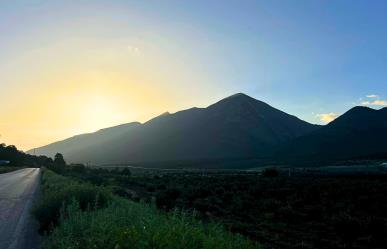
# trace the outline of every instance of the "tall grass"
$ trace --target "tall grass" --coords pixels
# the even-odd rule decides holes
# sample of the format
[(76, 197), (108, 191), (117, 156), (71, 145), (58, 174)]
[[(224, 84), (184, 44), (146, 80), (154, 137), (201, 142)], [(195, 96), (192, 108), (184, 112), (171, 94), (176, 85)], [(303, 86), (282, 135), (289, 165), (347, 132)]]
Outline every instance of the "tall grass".
[(4, 166), (0, 166), (0, 174), (6, 173), (18, 170), (23, 169), (23, 167), (12, 167)]
[(61, 215), (63, 216), (67, 214), (67, 206), (71, 204), (72, 201), (76, 201), (79, 205), (81, 210), (91, 210), (106, 206), (111, 198), (111, 194), (104, 189), (87, 183), (82, 183), (59, 175), (49, 170), (44, 170), (42, 181), (42, 197), (35, 207), (33, 212), (40, 224), (40, 232), (48, 232), (56, 226)]
[[(100, 249), (197, 249), (245, 249), (260, 248), (260, 246), (241, 236), (229, 233), (219, 226), (215, 224), (204, 224), (197, 220), (191, 215), (187, 215), (183, 212), (174, 212), (166, 213), (157, 209), (156, 207), (140, 203), (135, 203), (131, 201), (117, 197), (113, 197), (107, 206), (102, 208), (84, 210), (79, 201), (75, 199), (66, 209), (66, 215), (62, 215), (58, 225), (50, 235), (45, 238), (43, 248), (48, 249), (87, 249), (91, 248)], [(56, 181), (51, 181), (50, 178), (57, 178), (51, 171), (49, 174), (45, 173), (43, 186), (49, 184), (49, 188), (57, 188), (56, 182), (66, 181), (66, 177), (61, 177)]]
[(184, 248), (195, 249), (225, 249), (238, 248), (242, 249), (257, 248), (259, 247), (241, 236), (231, 234), (215, 224), (203, 224), (196, 220), (191, 216), (187, 216), (182, 213), (176, 212), (167, 214), (159, 211), (155, 208), (148, 205), (136, 203), (126, 200), (115, 198), (113, 202), (106, 208), (91, 212), (83, 212), (79, 210), (79, 205), (75, 202), (69, 209), (68, 216), (46, 241), (44, 248), (57, 249), (81, 249), (85, 248), (108, 249), (127, 249), (131, 248), (141, 249), (160, 248), (171, 249), (180, 249)]

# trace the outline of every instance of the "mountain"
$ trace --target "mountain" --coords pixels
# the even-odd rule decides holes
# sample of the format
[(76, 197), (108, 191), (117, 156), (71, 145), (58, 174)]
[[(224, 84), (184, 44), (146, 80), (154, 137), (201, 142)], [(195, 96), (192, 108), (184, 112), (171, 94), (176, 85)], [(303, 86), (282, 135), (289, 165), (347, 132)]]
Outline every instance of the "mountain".
[(134, 122), (130, 123), (121, 125), (100, 130), (94, 133), (91, 133), (79, 135), (60, 141), (32, 150), (26, 152), (30, 154), (36, 153), (38, 155), (50, 155), (50, 157), (54, 157), (55, 154), (59, 152), (64, 154), (68, 154), (70, 155), (78, 151), (93, 147), (98, 144), (103, 144), (108, 143), (117, 139), (129, 133), (137, 127), (141, 125), (139, 122)]
[(319, 127), (308, 123), (259, 101), (244, 94), (239, 93), (226, 98), (206, 108), (193, 108), (172, 114), (166, 113), (148, 121), (144, 124), (134, 123), (106, 129), (91, 134), (81, 135), (36, 149), (36, 153), (51, 156), (57, 152), (61, 152), (69, 162), (91, 162), (97, 164), (129, 163), (173, 161), (208, 160), (251, 158), (263, 156), (274, 147), (315, 130)]
[(376, 110), (366, 107), (359, 106), (351, 109), (341, 116), (327, 125), (310, 133), (295, 139), (282, 146), (277, 152), (277, 157), (282, 157), (295, 160), (310, 160), (321, 161), (326, 160), (339, 159), (387, 157), (387, 108)]

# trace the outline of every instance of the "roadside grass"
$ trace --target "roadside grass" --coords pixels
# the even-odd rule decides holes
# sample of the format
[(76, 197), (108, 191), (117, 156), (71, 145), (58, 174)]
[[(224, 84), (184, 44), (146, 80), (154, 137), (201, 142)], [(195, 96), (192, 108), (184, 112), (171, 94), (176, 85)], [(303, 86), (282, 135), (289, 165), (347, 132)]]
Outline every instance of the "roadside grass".
[[(56, 227), (45, 238), (42, 248), (51, 249), (82, 249), (86, 248), (105, 249), (127, 249), (131, 248), (140, 249), (244, 249), (262, 248), (257, 244), (239, 235), (228, 232), (222, 227), (213, 223), (203, 223), (197, 220), (193, 215), (189, 215), (184, 212), (176, 211), (167, 213), (159, 210), (154, 206), (142, 203), (137, 203), (115, 196), (111, 196), (100, 187), (78, 182), (66, 177), (60, 176), (50, 171), (45, 170), (43, 174), (43, 195), (41, 203), (35, 210), (38, 218), (48, 214), (54, 218)], [(96, 196), (104, 196), (104, 201), (102, 206), (101, 198)], [(48, 224), (45, 219), (43, 224)]]
[(0, 174), (6, 173), (18, 170), (25, 168), (23, 167), (14, 167), (0, 166)]
[(59, 175), (49, 170), (44, 170), (42, 178), (42, 196), (34, 208), (33, 213), (39, 222), (40, 224), (40, 232), (50, 232), (58, 223), (60, 217), (66, 215), (68, 205), (75, 201), (79, 203), (80, 209), (84, 211), (89, 210), (94, 210), (106, 206), (111, 198), (111, 194), (104, 188), (95, 186), (89, 183), (82, 183)]

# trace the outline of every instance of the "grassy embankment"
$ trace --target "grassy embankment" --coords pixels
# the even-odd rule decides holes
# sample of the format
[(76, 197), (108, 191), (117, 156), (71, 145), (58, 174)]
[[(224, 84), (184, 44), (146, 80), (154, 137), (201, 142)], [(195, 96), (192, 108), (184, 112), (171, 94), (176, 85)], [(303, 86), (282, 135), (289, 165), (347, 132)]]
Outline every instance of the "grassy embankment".
[(0, 174), (6, 173), (18, 170), (24, 168), (22, 167), (14, 167), (0, 166)]
[(114, 196), (106, 189), (58, 175), (46, 169), (43, 174), (42, 198), (36, 207), (34, 212), (41, 225), (41, 231), (47, 234), (43, 247), (53, 249), (99, 248), (103, 249), (134, 248), (142, 249), (157, 248), (179, 249), (186, 248), (206, 248), (211, 249), (226, 248), (260, 248), (258, 245), (238, 235), (232, 234), (215, 224), (203, 224), (192, 216), (178, 211), (166, 213), (148, 204), (137, 203)]

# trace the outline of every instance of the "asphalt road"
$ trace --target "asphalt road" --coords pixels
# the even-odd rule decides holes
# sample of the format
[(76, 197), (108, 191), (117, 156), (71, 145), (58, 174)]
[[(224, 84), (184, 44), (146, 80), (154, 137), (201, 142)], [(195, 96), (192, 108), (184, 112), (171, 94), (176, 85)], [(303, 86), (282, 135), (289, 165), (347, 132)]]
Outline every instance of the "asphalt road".
[(27, 168), (11, 172), (0, 175), (0, 249), (34, 249), (38, 248), (39, 241), (36, 224), (31, 214), (31, 210), (33, 202), (36, 196), (39, 183), (40, 174), (40, 170), (35, 168)]

